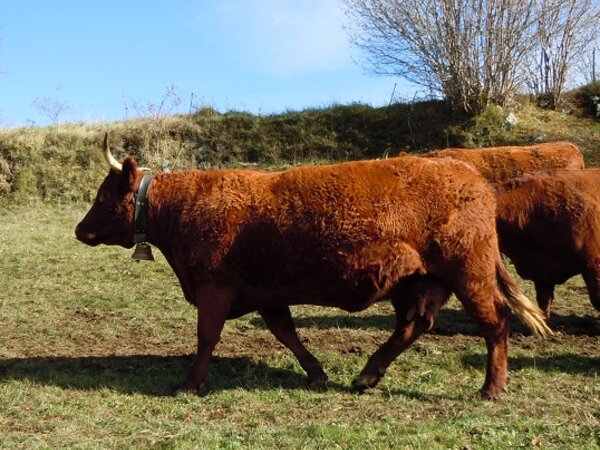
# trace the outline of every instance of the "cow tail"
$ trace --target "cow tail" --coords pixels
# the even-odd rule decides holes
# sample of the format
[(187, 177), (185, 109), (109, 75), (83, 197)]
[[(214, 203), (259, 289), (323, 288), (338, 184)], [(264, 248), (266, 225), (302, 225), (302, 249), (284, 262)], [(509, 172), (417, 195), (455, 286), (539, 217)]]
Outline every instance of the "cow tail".
[(531, 302), (510, 276), (503, 264), (499, 253), (496, 262), (496, 274), (499, 287), (513, 313), (532, 330), (534, 334), (544, 338), (554, 334), (547, 324), (545, 315), (537, 305)]

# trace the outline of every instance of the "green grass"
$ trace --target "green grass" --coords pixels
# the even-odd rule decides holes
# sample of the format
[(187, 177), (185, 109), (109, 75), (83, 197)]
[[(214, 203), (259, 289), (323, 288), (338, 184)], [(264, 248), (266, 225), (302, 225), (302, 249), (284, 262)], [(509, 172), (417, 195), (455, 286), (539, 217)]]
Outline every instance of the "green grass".
[[(496, 402), (482, 400), (477, 393), (484, 379), (485, 348), (473, 325), (455, 300), (442, 311), (436, 327), (398, 358), (378, 387), (360, 396), (348, 388), (374, 349), (389, 335), (393, 322), (389, 305), (382, 303), (358, 315), (331, 309), (298, 306), (293, 310), (302, 337), (322, 362), (331, 379), (327, 392), (307, 391), (304, 375), (290, 352), (277, 343), (255, 313), (227, 323), (211, 365), (209, 380), (213, 392), (203, 399), (191, 395), (175, 398), (168, 395), (185, 375), (195, 349), (195, 310), (184, 300), (174, 276), (159, 253), (156, 263), (134, 263), (128, 250), (106, 247), (88, 248), (74, 239), (73, 228), (86, 211), (80, 207), (59, 207), (35, 203), (28, 207), (15, 205), (0, 211), (0, 448), (268, 448), (600, 448), (600, 319), (587, 298), (582, 280), (577, 277), (558, 289), (555, 313), (549, 324), (560, 334), (545, 341), (533, 337), (515, 320), (510, 343), (510, 390)], [(531, 284), (522, 283), (531, 297)]]

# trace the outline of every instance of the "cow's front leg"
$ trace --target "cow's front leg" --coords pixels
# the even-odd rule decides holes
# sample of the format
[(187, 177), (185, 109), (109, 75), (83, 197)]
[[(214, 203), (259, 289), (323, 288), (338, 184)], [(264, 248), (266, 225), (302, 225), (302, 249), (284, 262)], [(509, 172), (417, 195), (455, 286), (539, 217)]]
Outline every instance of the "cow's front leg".
[(319, 362), (302, 343), (297, 334), (296, 330), (289, 307), (285, 306), (258, 310), (270, 330), (278, 340), (293, 352), (301, 366), (307, 373), (308, 377), (308, 384), (311, 389), (320, 390), (326, 388), (328, 378)]
[(219, 341), (223, 326), (231, 308), (234, 298), (234, 292), (231, 290), (218, 288), (213, 286), (207, 286), (197, 290), (195, 296), (198, 316), (197, 327), (198, 348), (194, 364), (186, 380), (174, 394), (178, 395), (186, 392), (193, 392), (199, 395), (204, 395), (208, 393), (206, 381), (210, 359), (213, 351)]

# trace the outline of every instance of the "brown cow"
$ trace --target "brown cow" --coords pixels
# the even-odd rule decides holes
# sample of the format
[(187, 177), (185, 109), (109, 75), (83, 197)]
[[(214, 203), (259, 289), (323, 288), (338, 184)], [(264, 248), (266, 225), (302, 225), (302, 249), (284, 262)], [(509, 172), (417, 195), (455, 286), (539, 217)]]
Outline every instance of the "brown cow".
[(584, 169), (584, 161), (582, 153), (575, 145), (568, 142), (555, 142), (553, 143), (545, 143), (529, 146), (511, 146), (471, 149), (463, 149), (453, 148), (425, 153), (424, 157), (441, 158), (448, 157), (460, 160), (471, 164), (490, 182), (495, 183), (515, 178), (524, 174), (540, 171), (565, 168), (570, 169)]
[[(270, 173), (246, 170), (193, 171), (155, 174), (148, 191), (145, 234), (148, 241), (160, 249), (179, 279), (186, 299), (198, 308), (198, 351), (192, 370), (178, 392), (189, 391), (204, 392), (210, 358), (226, 320), (257, 310), (275, 336), (294, 353), (313, 387), (324, 387), (327, 377), (317, 359), (305, 348), (297, 336), (288, 305), (315, 304), (357, 311), (383, 299), (391, 299), (396, 312), (397, 326), (390, 339), (375, 352), (353, 385), (360, 390), (375, 386), (391, 362), (431, 325), (439, 308), (453, 291), (481, 328), (488, 350), (487, 375), (481, 392), (488, 397), (497, 397), (507, 386), (507, 341), (510, 310), (505, 301), (539, 335), (549, 332), (540, 309), (528, 300), (509, 277), (501, 261), (495, 228), (495, 200), (491, 189), (478, 172), (459, 161), (406, 157), (299, 168)], [(134, 200), (144, 176), (131, 156), (119, 164), (111, 155), (105, 137), (105, 154), (112, 167), (101, 186), (94, 205), (75, 230), (77, 238), (88, 245), (109, 244), (131, 248), (134, 243)]]
[(555, 287), (575, 275), (582, 274), (592, 303), (596, 309), (600, 310), (600, 169), (560, 170), (535, 173), (496, 185), (497, 211), (497, 227), (501, 249), (513, 262), (519, 275), (534, 282), (538, 302), (542, 310), (549, 316)]

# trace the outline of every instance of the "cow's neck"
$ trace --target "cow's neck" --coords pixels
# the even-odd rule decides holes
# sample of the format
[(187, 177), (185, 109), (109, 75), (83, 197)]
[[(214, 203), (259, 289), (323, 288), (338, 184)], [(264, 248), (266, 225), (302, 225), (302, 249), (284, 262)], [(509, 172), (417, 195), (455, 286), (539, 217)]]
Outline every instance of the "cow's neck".
[[(147, 233), (149, 242), (154, 245), (165, 254), (174, 252), (187, 254), (191, 251), (209, 252), (216, 249), (209, 245), (221, 245), (219, 239), (229, 237), (236, 225), (227, 216), (229, 209), (235, 210), (238, 219), (246, 211), (250, 210), (257, 214), (252, 190), (260, 191), (257, 181), (246, 176), (240, 177), (236, 170), (229, 171), (194, 171), (156, 174), (148, 193)], [(231, 204), (221, 204), (223, 198), (229, 198)], [(231, 229), (223, 229), (224, 224), (229, 225)], [(223, 232), (223, 236), (216, 235)]]
[(182, 219), (191, 208), (190, 203), (195, 201), (195, 194), (197, 195), (197, 184), (201, 181), (196, 179), (201, 176), (197, 171), (195, 176), (190, 177), (190, 172), (178, 172), (174, 173), (157, 173), (148, 192), (147, 203), (146, 233), (148, 242), (154, 245), (164, 253), (170, 252), (174, 248), (186, 244), (180, 242), (182, 238), (181, 228), (186, 225), (182, 223)]

